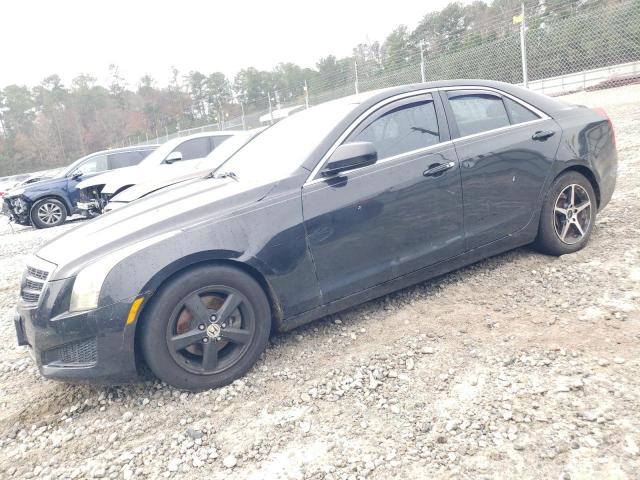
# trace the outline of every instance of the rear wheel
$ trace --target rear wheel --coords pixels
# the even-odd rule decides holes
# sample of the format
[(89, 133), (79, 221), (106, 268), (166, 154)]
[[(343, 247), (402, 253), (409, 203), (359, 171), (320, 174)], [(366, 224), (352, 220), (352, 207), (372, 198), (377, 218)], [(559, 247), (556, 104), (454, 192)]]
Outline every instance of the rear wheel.
[(193, 268), (174, 278), (160, 290), (145, 313), (140, 333), (142, 352), (149, 367), (158, 378), (178, 388), (196, 391), (223, 386), (242, 376), (253, 366), (266, 346), (271, 328), (271, 314), (268, 300), (260, 285), (250, 276), (232, 267), (207, 265)]
[(65, 222), (67, 215), (66, 208), (62, 202), (54, 198), (46, 198), (35, 202), (30, 211), (31, 220), (35, 227), (40, 229), (52, 227), (60, 225)]
[(597, 210), (596, 196), (592, 186), (588, 179), (578, 172), (570, 171), (559, 176), (552, 185), (546, 199), (542, 209), (538, 236), (536, 240), (536, 246), (540, 251), (553, 255), (561, 255), (574, 252), (583, 248), (588, 241), (592, 232)]

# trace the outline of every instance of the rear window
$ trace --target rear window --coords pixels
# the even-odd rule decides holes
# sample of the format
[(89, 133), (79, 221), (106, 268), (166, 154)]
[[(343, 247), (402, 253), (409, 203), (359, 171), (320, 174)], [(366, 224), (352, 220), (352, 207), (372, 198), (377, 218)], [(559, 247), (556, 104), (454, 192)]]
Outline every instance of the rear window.
[(523, 123), (541, 118), (536, 114), (530, 110), (519, 103), (507, 97), (504, 97), (504, 103), (510, 117), (512, 125), (513, 124)]
[(489, 94), (475, 93), (463, 94), (456, 92), (449, 92), (448, 95), (450, 105), (461, 137), (511, 125), (501, 97)]

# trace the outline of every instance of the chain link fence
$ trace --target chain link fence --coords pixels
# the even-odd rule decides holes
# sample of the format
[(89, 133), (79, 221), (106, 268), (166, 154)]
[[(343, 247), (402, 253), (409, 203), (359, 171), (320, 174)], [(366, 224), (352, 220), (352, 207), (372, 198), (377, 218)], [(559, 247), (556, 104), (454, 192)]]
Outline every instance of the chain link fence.
[[(185, 130), (156, 135), (126, 139), (123, 144), (154, 143), (198, 132), (223, 129), (247, 129), (269, 124), (302, 108), (360, 92), (422, 81), (462, 78), (482, 78), (522, 84), (524, 80), (522, 54), (521, 26), (501, 19), (492, 19), (467, 31), (454, 42), (446, 39), (420, 50), (416, 48), (399, 59), (391, 59), (396, 66), (392, 68), (359, 69), (355, 56), (351, 68), (339, 76), (341, 80), (327, 79), (322, 83), (311, 78), (304, 94), (295, 95), (290, 92), (274, 92), (267, 97), (248, 103), (239, 104), (241, 113), (223, 121)], [(524, 46), (526, 59), (527, 87), (551, 95), (557, 95), (583, 89), (610, 87), (640, 80), (640, 0), (611, 0), (605, 3), (581, 9), (576, 3), (556, 5), (555, 9), (529, 6), (525, 12)], [(496, 25), (501, 26), (497, 33), (485, 34), (495, 30)]]

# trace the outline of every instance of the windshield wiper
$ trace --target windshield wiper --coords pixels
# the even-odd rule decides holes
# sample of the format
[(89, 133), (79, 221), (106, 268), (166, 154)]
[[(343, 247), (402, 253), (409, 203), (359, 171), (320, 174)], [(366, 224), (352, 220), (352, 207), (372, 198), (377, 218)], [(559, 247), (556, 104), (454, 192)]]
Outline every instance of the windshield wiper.
[(216, 179), (231, 178), (236, 181), (240, 181), (237, 175), (233, 172), (229, 171), (230, 172), (224, 172), (217, 174), (213, 175), (213, 171), (211, 176)]

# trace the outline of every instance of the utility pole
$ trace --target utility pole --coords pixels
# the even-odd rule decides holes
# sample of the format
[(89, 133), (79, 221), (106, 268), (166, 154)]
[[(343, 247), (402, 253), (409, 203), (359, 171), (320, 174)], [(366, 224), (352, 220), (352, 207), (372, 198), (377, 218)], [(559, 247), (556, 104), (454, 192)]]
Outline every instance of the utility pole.
[(358, 71), (357, 58), (354, 63), (355, 67), (355, 93), (358, 94), (359, 92), (358, 75)]
[(244, 106), (242, 101), (240, 101), (241, 111), (242, 125), (242, 129), (245, 130), (246, 130), (246, 124), (245, 117)]
[(421, 79), (423, 84), (426, 80), (425, 72), (424, 51), (424, 41), (420, 41), (420, 59)]
[(526, 34), (525, 30), (526, 26), (525, 15), (525, 7), (523, 2), (521, 5), (520, 28), (521, 57), (522, 65), (523, 85), (526, 89), (528, 86), (527, 62), (526, 45)]
[(273, 117), (272, 104), (270, 94), (268, 91), (268, 98), (269, 110), (270, 120), (270, 124), (273, 125), (274, 121)]
[(309, 108), (309, 102), (308, 87), (306, 79), (305, 78), (304, 84), (304, 88), (305, 104), (306, 108)]

